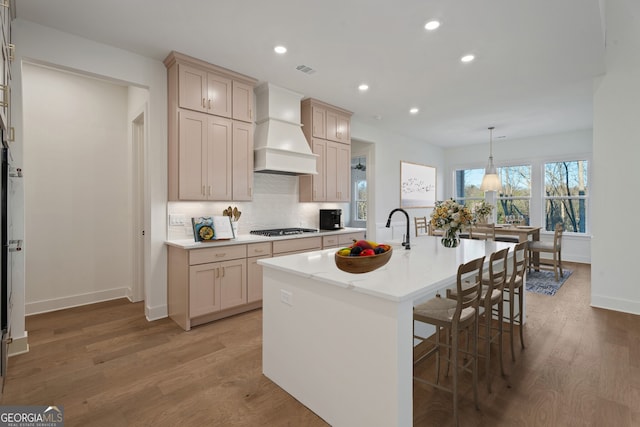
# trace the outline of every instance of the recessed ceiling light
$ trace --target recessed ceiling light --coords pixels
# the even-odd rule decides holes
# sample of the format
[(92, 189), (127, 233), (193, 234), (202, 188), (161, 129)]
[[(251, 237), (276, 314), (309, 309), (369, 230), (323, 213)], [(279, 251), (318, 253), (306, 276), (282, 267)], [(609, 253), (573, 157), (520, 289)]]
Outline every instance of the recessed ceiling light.
[(469, 54), (464, 56), (460, 59), (462, 63), (463, 62), (467, 63), (473, 61), (475, 58), (475, 56), (471, 54)]
[(409, 110), (410, 114), (414, 114), (414, 115), (418, 113), (419, 111), (420, 110), (416, 107), (414, 107)]
[(367, 91), (369, 88), (370, 87), (366, 84), (360, 84), (358, 87), (359, 90), (362, 91)]
[(430, 21), (425, 24), (424, 28), (427, 30), (431, 31), (437, 29), (440, 25), (440, 23), (441, 22), (433, 20), (435, 21)]
[(275, 52), (279, 54), (283, 54), (287, 52), (287, 48), (283, 46), (276, 46), (274, 49)]

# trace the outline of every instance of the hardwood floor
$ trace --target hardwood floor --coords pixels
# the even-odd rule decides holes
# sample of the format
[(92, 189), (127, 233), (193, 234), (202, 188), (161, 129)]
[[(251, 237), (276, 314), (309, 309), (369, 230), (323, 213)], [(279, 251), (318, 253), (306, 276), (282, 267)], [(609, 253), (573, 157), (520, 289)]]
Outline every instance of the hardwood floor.
[[(64, 405), (66, 426), (210, 426), (327, 426), (325, 422), (261, 374), (261, 310), (250, 312), (184, 332), (169, 319), (146, 322), (141, 303), (132, 304), (124, 299), (28, 317), (30, 353), (11, 357), (1, 405)], [(640, 316), (590, 308), (590, 269), (589, 265), (565, 263), (574, 272), (554, 297), (527, 293), (526, 349), (521, 352), (517, 346), (516, 362), (512, 364), (507, 338), (503, 349), (507, 377), (493, 376), (493, 394), (486, 395), (484, 383), (480, 383), (480, 411), (474, 409), (469, 375), (464, 374), (460, 398), (461, 426), (638, 426), (640, 422)], [(451, 395), (417, 383), (414, 387), (414, 425), (419, 426), (451, 426)], [(493, 371), (498, 373), (497, 358), (492, 356)]]

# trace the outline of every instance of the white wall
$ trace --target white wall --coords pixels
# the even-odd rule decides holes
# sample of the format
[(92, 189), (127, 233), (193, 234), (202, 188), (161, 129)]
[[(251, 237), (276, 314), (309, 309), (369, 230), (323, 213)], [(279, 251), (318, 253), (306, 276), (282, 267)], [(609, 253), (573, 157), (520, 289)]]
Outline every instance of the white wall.
[[(548, 161), (577, 160), (587, 160), (591, 161), (593, 134), (591, 129), (513, 140), (507, 139), (494, 141), (492, 146), (495, 166), (526, 164), (532, 165), (532, 195), (538, 194), (542, 195), (544, 189), (540, 186), (544, 163)], [(446, 186), (446, 197), (454, 197), (453, 182), (455, 169), (485, 168), (489, 153), (489, 147), (488, 143), (453, 148), (445, 150), (445, 156), (447, 165)], [(587, 214), (587, 235), (580, 235), (569, 233), (563, 234), (562, 260), (586, 263), (591, 261), (590, 211), (588, 207)], [(541, 197), (532, 197), (530, 206), (531, 224), (540, 226), (544, 217), (544, 207), (541, 202)], [(546, 233), (542, 232), (541, 240), (552, 241), (553, 232)]]
[[(147, 247), (145, 263), (145, 288), (149, 290), (145, 298), (145, 311), (149, 320), (167, 316), (166, 297), (166, 248), (164, 243), (166, 235), (167, 167), (167, 106), (166, 69), (161, 62), (32, 23), (16, 19), (13, 23), (13, 38), (18, 47), (13, 67), (13, 95), (12, 114), (16, 139), (12, 151), (16, 164), (23, 164), (23, 139), (21, 66), (23, 61), (39, 62), (111, 79), (149, 89), (148, 141), (147, 160), (148, 191), (146, 203), (150, 207), (145, 218), (147, 234), (145, 243)], [(24, 327), (24, 264), (16, 265), (14, 292), (15, 302), (12, 317), (13, 338), (27, 337)], [(16, 226), (19, 231), (24, 229), (24, 194), (17, 194), (17, 203), (13, 211), (16, 216)], [(25, 251), (28, 255), (29, 242), (25, 242)]]
[(593, 195), (597, 200), (593, 207), (593, 227), (591, 293), (591, 302), (593, 306), (640, 314), (640, 289), (634, 265), (638, 252), (638, 244), (635, 239), (637, 226), (635, 222), (640, 211), (640, 199), (635, 192), (638, 182), (638, 164), (640, 157), (640, 138), (638, 128), (640, 117), (640, 26), (637, 21), (640, 14), (640, 4), (633, 0), (606, 0), (607, 47), (606, 56), (607, 74), (596, 83), (594, 101), (594, 136)]
[[(352, 119), (351, 136), (359, 140), (375, 144), (374, 156), (368, 159), (367, 167), (372, 169), (373, 179), (368, 180), (368, 184), (374, 189), (373, 200), (374, 209), (369, 211), (367, 228), (371, 239), (380, 241), (401, 239), (406, 229), (406, 222), (404, 216), (400, 213), (393, 214), (392, 223), (392, 230), (385, 228), (386, 221), (391, 210), (400, 206), (400, 162), (405, 161), (437, 167), (437, 200), (441, 199), (444, 192), (445, 170), (444, 153), (442, 149), (429, 143), (382, 131), (360, 122), (355, 115)], [(406, 209), (410, 217), (410, 234), (414, 235), (413, 217), (418, 216), (429, 216), (432, 208), (412, 208)]]
[(29, 243), (25, 256), (25, 289), (26, 315), (125, 296), (131, 287), (131, 199), (129, 195), (131, 180), (129, 171), (131, 153), (127, 139), (127, 87), (31, 64), (23, 63), (22, 72), (23, 90), (24, 148), (25, 192), (25, 241)]

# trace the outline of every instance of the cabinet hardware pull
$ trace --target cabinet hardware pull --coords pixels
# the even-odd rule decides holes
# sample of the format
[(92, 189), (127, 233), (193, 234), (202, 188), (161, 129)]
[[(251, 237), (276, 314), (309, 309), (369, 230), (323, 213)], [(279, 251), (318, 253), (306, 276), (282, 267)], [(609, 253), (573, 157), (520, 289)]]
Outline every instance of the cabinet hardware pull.
[(3, 107), (8, 107), (9, 105), (8, 101), (7, 100), (8, 90), (8, 86), (3, 84), (4, 85), (0, 85), (0, 91), (3, 92), (2, 97), (3, 98), (1, 102), (0, 100), (0, 106)]
[(8, 139), (11, 143), (12, 142), (15, 140), (15, 131), (14, 127), (10, 127), (9, 130), (9, 134)]
[(222, 257), (226, 256), (226, 253), (218, 253), (214, 255), (217, 257)]
[(207, 190), (208, 194), (206, 195), (211, 196), (211, 187), (209, 184), (208, 188), (208, 192)]
[(216, 278), (219, 278), (220, 276), (220, 268), (216, 268)]
[(261, 249), (255, 249), (256, 254), (257, 253), (260, 253), (264, 251)]
[(211, 109), (211, 99), (209, 99), (208, 102), (208, 108)]
[(226, 276), (225, 275), (225, 267), (222, 267), (222, 277)]
[(205, 108), (206, 108), (206, 99), (204, 98), (202, 98), (202, 107)]
[(252, 110), (250, 107), (249, 112), (249, 118), (252, 119), (253, 119)]
[(205, 187), (203, 184), (201, 193), (203, 196), (207, 194), (205, 192)]
[(252, 197), (252, 187), (249, 187), (249, 197)]
[(0, 7), (2, 7), (9, 8), (10, 6), (10, 0), (2, 0), (1, 4), (0, 2)]
[(15, 44), (11, 43), (9, 43), (8, 46), (9, 56), (9, 60), (12, 61), (15, 59)]

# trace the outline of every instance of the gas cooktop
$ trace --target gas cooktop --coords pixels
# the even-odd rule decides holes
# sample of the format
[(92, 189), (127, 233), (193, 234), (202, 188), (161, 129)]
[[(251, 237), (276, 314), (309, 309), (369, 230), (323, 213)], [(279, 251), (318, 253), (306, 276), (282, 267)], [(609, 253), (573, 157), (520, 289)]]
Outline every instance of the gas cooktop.
[(250, 231), (250, 234), (266, 236), (276, 236), (293, 235), (307, 233), (317, 232), (317, 229), (297, 228), (275, 228), (277, 229), (254, 230)]

